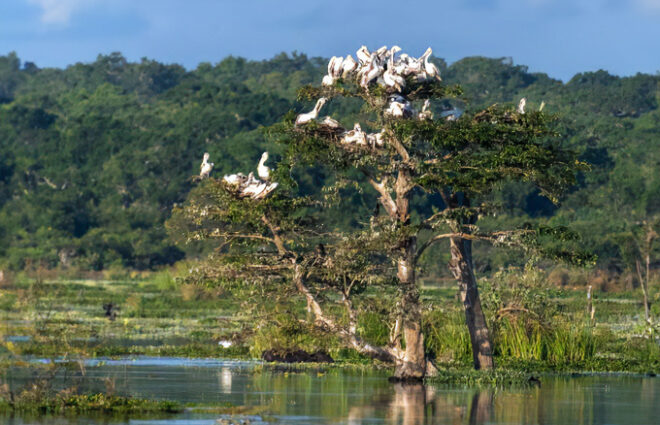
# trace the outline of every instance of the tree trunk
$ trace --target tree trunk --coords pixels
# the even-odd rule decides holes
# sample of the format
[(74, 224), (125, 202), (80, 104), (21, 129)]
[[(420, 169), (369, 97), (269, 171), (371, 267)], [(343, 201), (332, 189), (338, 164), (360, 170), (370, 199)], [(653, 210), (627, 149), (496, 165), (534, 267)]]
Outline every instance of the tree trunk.
[(412, 237), (405, 241), (403, 249), (403, 256), (399, 259), (397, 276), (399, 280), (401, 293), (402, 326), (405, 348), (403, 358), (398, 361), (394, 377), (397, 381), (409, 381), (422, 380), (426, 373), (426, 362), (424, 348), (424, 340), (421, 327), (421, 313), (420, 296), (415, 276), (414, 266), (416, 250), (416, 238)]
[(648, 293), (648, 283), (650, 268), (650, 256), (646, 255), (646, 278), (642, 275), (641, 265), (639, 260), (636, 261), (636, 266), (638, 277), (643, 294), (643, 302), (645, 313), (645, 320), (649, 325), (651, 322), (650, 313), (650, 309)]
[(494, 364), (492, 346), (484, 313), (481, 306), (477, 283), (473, 270), (471, 254), (471, 242), (461, 238), (450, 238), (451, 257), (450, 268), (459, 285), (461, 301), (463, 302), (468, 330), (470, 335), (475, 369), (494, 369)]

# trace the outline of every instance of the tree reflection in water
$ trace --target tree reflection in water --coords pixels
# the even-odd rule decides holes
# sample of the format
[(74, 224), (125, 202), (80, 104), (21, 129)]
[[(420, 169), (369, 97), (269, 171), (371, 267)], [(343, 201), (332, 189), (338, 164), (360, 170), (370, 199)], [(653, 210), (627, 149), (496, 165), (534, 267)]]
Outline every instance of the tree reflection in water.
[(440, 423), (447, 424), (467, 424), (474, 425), (487, 423), (492, 420), (493, 414), (494, 397), (492, 391), (476, 391), (471, 396), (466, 398), (464, 393), (438, 393), (433, 387), (419, 384), (395, 384), (393, 393), (387, 395), (383, 394), (369, 404), (358, 406), (353, 406), (349, 409), (347, 423), (351, 425), (357, 425), (371, 422), (374, 418), (384, 414), (385, 423), (389, 425), (427, 425)]

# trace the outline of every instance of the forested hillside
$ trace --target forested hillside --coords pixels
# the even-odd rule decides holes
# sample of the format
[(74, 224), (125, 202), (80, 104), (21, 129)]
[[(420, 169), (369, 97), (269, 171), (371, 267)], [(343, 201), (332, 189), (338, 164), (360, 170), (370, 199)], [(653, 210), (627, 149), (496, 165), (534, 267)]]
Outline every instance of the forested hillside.
[[(84, 269), (101, 269), (116, 266), (144, 269), (175, 262), (186, 255), (168, 237), (163, 225), (175, 203), (184, 201), (205, 150), (211, 154), (215, 175), (254, 169), (262, 151), (268, 149), (277, 161), (277, 147), (269, 144), (260, 128), (277, 122), (290, 110), (307, 110), (311, 105), (296, 102), (296, 90), (303, 85), (320, 81), (327, 65), (325, 59), (283, 54), (263, 62), (230, 57), (215, 65), (204, 63), (193, 71), (148, 60), (131, 64), (118, 53), (99, 57), (94, 63), (73, 65), (65, 69), (41, 69), (10, 54), (0, 58), (0, 265), (18, 269), (34, 263), (50, 267), (75, 265)], [(466, 58), (448, 66), (441, 60), (435, 60), (446, 83), (462, 85), (465, 99), (434, 105), (435, 112), (481, 107), (494, 103), (515, 103), (525, 95), (529, 108), (538, 108), (545, 101), (545, 111), (560, 116), (556, 127), (566, 145), (576, 150), (593, 168), (579, 177), (579, 184), (558, 207), (524, 184), (506, 184), (497, 195), (503, 211), (491, 220), (520, 224), (528, 220), (570, 225), (581, 233), (584, 245), (598, 255), (599, 266), (621, 270), (629, 266), (622, 238), (638, 223), (660, 213), (660, 112), (658, 108), (658, 76), (642, 75), (621, 79), (603, 71), (579, 74), (565, 84), (540, 73), (531, 73), (505, 59)], [(306, 170), (300, 175), (301, 190), (311, 192), (325, 177), (323, 170)], [(354, 103), (348, 101), (332, 106), (329, 111), (349, 122), (362, 111)], [(355, 208), (369, 210), (375, 204), (355, 195)], [(331, 214), (337, 226), (352, 226), (337, 210)], [(482, 268), (505, 261), (494, 250)]]

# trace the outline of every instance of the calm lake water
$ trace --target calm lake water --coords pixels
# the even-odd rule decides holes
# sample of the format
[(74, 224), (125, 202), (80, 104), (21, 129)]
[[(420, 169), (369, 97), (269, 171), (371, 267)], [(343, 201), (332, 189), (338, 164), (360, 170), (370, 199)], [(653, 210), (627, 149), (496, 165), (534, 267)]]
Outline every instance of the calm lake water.
[[(112, 361), (89, 361), (84, 368), (72, 369), (58, 375), (56, 381), (59, 386), (77, 385), (84, 389), (104, 391), (110, 384), (117, 393), (139, 397), (238, 406), (247, 406), (238, 417), (253, 424), (273, 423), (282, 424), (399, 424), (410, 425), (443, 424), (660, 424), (660, 378), (623, 376), (595, 376), (572, 378), (544, 377), (540, 387), (522, 389), (486, 390), (440, 386), (406, 386), (389, 384), (386, 372), (326, 371), (297, 371), (263, 366), (250, 362), (151, 358), (140, 358)], [(0, 424), (107, 424), (162, 425), (183, 424), (210, 425), (228, 416), (207, 412), (187, 412), (182, 414), (148, 418), (132, 417), (0, 417)], [(14, 388), (18, 388), (35, 374), (33, 370), (15, 369), (4, 378)]]

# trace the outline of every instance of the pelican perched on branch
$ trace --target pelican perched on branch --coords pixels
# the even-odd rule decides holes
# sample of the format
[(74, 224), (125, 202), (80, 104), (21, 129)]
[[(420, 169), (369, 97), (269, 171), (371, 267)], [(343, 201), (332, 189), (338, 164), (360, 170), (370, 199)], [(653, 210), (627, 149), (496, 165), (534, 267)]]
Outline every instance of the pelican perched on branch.
[(262, 155), (257, 167), (257, 172), (260, 178), (266, 180), (266, 181), (270, 180), (270, 169), (269, 167), (265, 165), (265, 163), (268, 159), (268, 153), (267, 151), (262, 154)]
[(369, 85), (372, 81), (376, 79), (383, 73), (384, 69), (381, 63), (379, 56), (375, 53), (373, 53), (369, 62), (367, 66), (363, 68), (365, 71), (362, 75), (360, 82), (360, 84), (363, 88), (367, 89)]
[(437, 67), (433, 63), (429, 62), (429, 58), (432, 53), (431, 46), (425, 52), (422, 57), (424, 58), (423, 60), (424, 70), (425, 74), (429, 77), (441, 80)]
[(298, 115), (295, 122), (296, 126), (304, 124), (316, 119), (320, 110), (326, 102), (328, 98), (322, 97), (318, 101), (312, 111)]
[(343, 64), (344, 58), (342, 57), (333, 56), (330, 60), (328, 64), (328, 72), (326, 76), (324, 76), (322, 83), (325, 87), (334, 84), (336, 79), (341, 77), (343, 73)]
[(358, 68), (358, 62), (355, 61), (351, 55), (347, 55), (342, 64), (342, 76), (345, 77), (349, 76), (352, 73)]
[(357, 49), (356, 56), (360, 62), (363, 67), (370, 60), (371, 56), (371, 54), (366, 46), (362, 45), (358, 50)]
[(395, 70), (394, 58), (396, 53), (402, 49), (398, 46), (393, 46), (389, 52), (389, 61), (387, 69), (383, 74), (383, 80), (386, 86), (395, 88), (399, 92), (401, 92), (405, 86), (405, 78), (397, 74)]
[(210, 177), (210, 173), (214, 167), (214, 163), (212, 163), (208, 162), (210, 156), (208, 152), (204, 153), (202, 162), (200, 165), (200, 178), (206, 178)]

